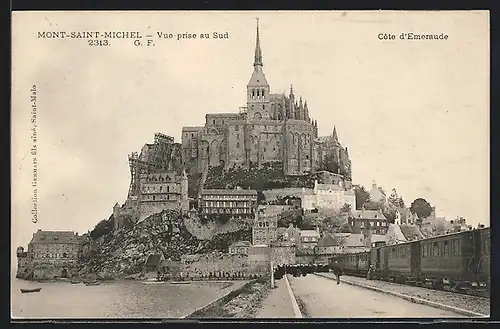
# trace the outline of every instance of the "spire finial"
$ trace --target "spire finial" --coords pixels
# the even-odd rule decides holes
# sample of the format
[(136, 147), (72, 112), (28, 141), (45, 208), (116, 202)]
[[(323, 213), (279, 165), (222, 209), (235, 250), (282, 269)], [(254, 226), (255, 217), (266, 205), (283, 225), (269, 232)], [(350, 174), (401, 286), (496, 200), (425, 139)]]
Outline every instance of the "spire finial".
[(263, 66), (262, 57), (262, 53), (260, 45), (259, 30), (259, 19), (260, 18), (256, 17), (257, 24), (256, 37), (256, 44), (254, 62), (254, 66), (260, 65), (258, 66)]
[(290, 87), (290, 94), (293, 94), (293, 84), (291, 84)]
[(338, 141), (338, 135), (337, 137), (336, 127), (334, 126), (332, 137), (333, 137), (334, 141)]

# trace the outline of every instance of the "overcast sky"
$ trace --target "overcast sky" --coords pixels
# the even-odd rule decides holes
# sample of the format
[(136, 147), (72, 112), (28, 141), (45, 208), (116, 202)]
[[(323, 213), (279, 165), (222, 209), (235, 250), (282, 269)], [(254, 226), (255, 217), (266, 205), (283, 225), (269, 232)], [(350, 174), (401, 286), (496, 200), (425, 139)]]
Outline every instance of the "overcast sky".
[[(330, 134), (335, 124), (341, 144), (348, 147), (352, 162), (353, 182), (369, 188), (374, 180), (387, 191), (396, 188), (408, 205), (416, 198), (423, 197), (436, 207), (438, 216), (465, 216), (470, 224), (489, 223), (489, 29), (487, 12), (374, 12), (188, 13), (14, 12), (13, 16), (12, 201), (13, 246), (26, 245), (36, 229), (86, 231), (111, 214), (115, 202), (125, 202), (130, 176), (127, 155), (152, 141), (155, 131), (171, 135), (179, 142), (182, 125), (203, 125), (205, 114), (212, 112), (235, 112), (246, 102), (246, 86), (253, 70), (256, 16), (260, 16), (260, 33), (265, 75), (274, 93), (288, 91), (292, 83), (296, 95), (307, 99), (310, 116), (318, 120), (320, 136)], [(137, 31), (143, 34), (174, 33), (174, 40), (155, 40), (155, 47), (134, 47), (133, 40), (113, 39), (109, 47), (89, 47), (86, 40), (66, 39), (36, 39), (37, 31)], [(39, 172), (38, 201), (38, 224), (31, 223), (31, 157), (29, 88), (37, 84)], [(399, 35), (403, 32), (444, 33), (450, 37), (445, 41), (382, 41), (377, 38), (379, 32)], [(229, 32), (229, 40), (175, 40), (177, 33), (210, 33)]]

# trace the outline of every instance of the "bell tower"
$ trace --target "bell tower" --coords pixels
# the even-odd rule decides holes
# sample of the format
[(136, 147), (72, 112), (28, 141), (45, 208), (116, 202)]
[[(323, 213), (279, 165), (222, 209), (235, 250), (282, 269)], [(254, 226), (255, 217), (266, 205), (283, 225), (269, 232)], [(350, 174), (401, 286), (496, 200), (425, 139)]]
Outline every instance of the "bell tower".
[(250, 120), (269, 119), (270, 106), (269, 99), (270, 87), (266, 79), (263, 69), (262, 51), (260, 45), (259, 26), (259, 22), (257, 17), (256, 45), (254, 59), (254, 70), (247, 87), (247, 112)]

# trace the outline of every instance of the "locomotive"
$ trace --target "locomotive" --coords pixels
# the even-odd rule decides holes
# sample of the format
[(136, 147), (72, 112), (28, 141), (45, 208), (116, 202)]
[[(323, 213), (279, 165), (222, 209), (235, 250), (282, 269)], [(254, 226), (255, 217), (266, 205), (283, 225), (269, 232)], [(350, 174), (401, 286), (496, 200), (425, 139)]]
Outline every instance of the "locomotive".
[(406, 284), (429, 285), (436, 289), (442, 289), (446, 287), (456, 290), (464, 290), (483, 287), (489, 292), (490, 282), (490, 245), (491, 229), (487, 227), (398, 244), (374, 247), (368, 251), (337, 255), (329, 259), (329, 266), (332, 267), (333, 262), (337, 261), (346, 275), (360, 276)]

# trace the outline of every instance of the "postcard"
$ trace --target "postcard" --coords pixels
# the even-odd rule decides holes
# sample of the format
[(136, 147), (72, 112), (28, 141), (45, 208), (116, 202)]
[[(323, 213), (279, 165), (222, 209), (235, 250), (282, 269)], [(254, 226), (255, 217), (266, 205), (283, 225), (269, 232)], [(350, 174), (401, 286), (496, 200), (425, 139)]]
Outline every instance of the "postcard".
[(201, 319), (392, 318), (484, 318), (490, 315), (489, 122), (490, 81), (489, 11), (95, 11), (25, 11), (12, 13), (12, 188), (11, 315), (13, 319)]

